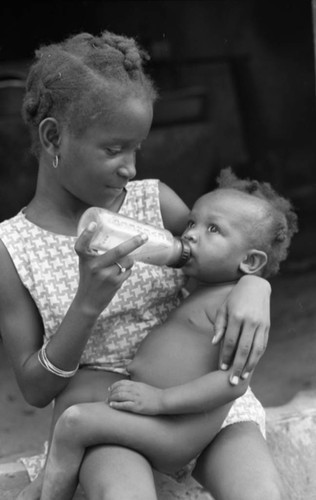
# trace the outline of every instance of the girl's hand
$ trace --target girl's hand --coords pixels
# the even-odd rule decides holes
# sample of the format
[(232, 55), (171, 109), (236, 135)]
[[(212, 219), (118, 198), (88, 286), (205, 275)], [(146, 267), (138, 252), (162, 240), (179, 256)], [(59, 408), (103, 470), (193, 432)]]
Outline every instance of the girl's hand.
[(80, 305), (82, 311), (97, 317), (110, 302), (123, 283), (129, 278), (134, 261), (129, 254), (134, 250), (146, 242), (146, 236), (142, 235), (138, 235), (112, 249), (102, 254), (98, 254), (90, 248), (90, 243), (97, 224), (92, 222), (83, 232), (76, 241), (75, 250), (79, 258), (79, 284), (75, 299)]
[(162, 406), (162, 398), (163, 390), (154, 387), (140, 382), (135, 382), (128, 380), (122, 380), (117, 382), (116, 382), (109, 387), (109, 392), (108, 403), (111, 408), (142, 414), (151, 415), (155, 415), (160, 414)]
[(254, 369), (264, 352), (267, 345), (270, 326), (270, 300), (271, 288), (269, 283), (263, 278), (248, 275), (241, 278), (238, 283), (233, 289), (222, 306), (217, 313), (215, 324), (215, 334), (212, 342), (216, 344), (223, 340), (220, 358), (220, 368), (225, 370), (232, 366), (232, 374), (230, 378), (236, 384), (240, 377), (247, 378)]

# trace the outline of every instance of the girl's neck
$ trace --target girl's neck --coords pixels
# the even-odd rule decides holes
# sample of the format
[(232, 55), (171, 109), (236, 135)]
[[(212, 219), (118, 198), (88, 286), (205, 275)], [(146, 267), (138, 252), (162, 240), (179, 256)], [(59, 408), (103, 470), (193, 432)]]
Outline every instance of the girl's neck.
[(71, 210), (69, 206), (65, 206), (59, 203), (56, 203), (52, 200), (48, 198), (46, 199), (36, 195), (34, 197), (24, 211), (26, 218), (43, 229), (60, 234), (64, 234), (70, 236), (75, 236), (77, 231), (76, 229), (79, 221), (80, 215), (84, 210), (84, 206), (81, 211), (77, 210)]
[[(26, 218), (43, 229), (60, 234), (64, 234), (68, 236), (76, 236), (79, 220), (83, 213), (90, 205), (85, 203), (65, 192), (37, 188), (35, 195), (24, 211)], [(119, 211), (125, 199), (125, 190), (121, 197), (113, 202), (109, 206), (105, 203), (102, 207), (115, 212)]]
[(89, 207), (73, 197), (58, 185), (54, 177), (49, 178), (48, 173), (40, 169), (39, 172), (35, 194), (33, 198), (25, 209), (25, 214), (26, 218), (43, 229), (60, 234), (64, 234), (70, 236), (76, 235), (77, 231), (77, 225), (80, 217), (84, 210)]

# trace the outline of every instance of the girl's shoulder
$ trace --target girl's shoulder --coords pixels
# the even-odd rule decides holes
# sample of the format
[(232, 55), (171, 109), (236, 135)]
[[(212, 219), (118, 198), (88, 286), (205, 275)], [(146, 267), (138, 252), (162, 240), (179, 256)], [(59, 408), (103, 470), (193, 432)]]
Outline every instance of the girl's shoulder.
[(120, 211), (123, 214), (154, 225), (167, 228), (175, 235), (180, 235), (184, 231), (189, 211), (188, 207), (176, 193), (173, 189), (158, 179), (153, 178), (129, 182), (127, 186), (127, 194), (123, 205)]
[(25, 219), (22, 210), (14, 216), (8, 219), (4, 220), (0, 223), (0, 237), (4, 242), (9, 241), (15, 241), (18, 237), (19, 233), (26, 228)]
[(123, 204), (120, 210), (121, 214), (131, 217), (143, 222), (154, 225), (158, 227), (162, 227), (163, 223), (161, 214), (159, 194), (159, 179), (146, 179), (144, 180), (133, 181), (129, 182), (126, 188), (126, 196)]
[(147, 198), (159, 196), (159, 188), (160, 180), (152, 178), (150, 179), (146, 179), (131, 181), (127, 184), (126, 189), (127, 193), (126, 195), (126, 199), (133, 199), (136, 197)]

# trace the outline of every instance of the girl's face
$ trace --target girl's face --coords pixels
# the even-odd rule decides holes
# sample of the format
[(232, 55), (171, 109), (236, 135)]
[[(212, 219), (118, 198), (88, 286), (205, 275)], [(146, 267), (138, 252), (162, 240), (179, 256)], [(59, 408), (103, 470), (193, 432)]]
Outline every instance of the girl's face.
[(251, 249), (249, 237), (251, 230), (251, 220), (258, 220), (254, 216), (258, 217), (258, 206), (242, 197), (225, 190), (219, 190), (201, 197), (195, 204), (190, 214), (187, 227), (183, 235), (190, 245), (192, 256), (183, 269), (188, 276), (193, 276), (202, 282), (211, 283), (229, 282), (240, 278), (239, 264), (247, 257), (247, 253)]
[(124, 100), (104, 117), (97, 118), (80, 136), (75, 136), (67, 130), (63, 132), (60, 153), (60, 166), (58, 170), (59, 180), (63, 188), (76, 199), (87, 205), (118, 209), (120, 204), (123, 200), (124, 187), (136, 174), (135, 160), (136, 152), (148, 135), (152, 121), (153, 110), (152, 103), (146, 100), (134, 97), (129, 97)]

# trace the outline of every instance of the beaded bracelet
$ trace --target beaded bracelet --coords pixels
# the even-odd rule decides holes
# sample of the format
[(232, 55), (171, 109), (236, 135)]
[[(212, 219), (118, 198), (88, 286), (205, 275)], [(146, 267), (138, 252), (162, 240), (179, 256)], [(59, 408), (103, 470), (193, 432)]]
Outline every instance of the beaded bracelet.
[(38, 360), (41, 365), (48, 371), (56, 375), (57, 376), (65, 378), (70, 378), (74, 376), (78, 370), (79, 366), (79, 363), (77, 366), (74, 370), (66, 371), (59, 368), (52, 364), (47, 357), (46, 348), (47, 343), (46, 345), (41, 346), (43, 347), (38, 351)]

